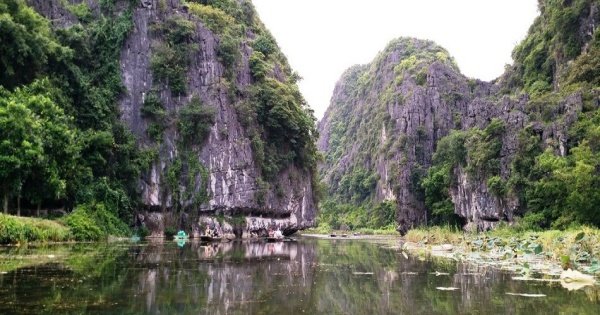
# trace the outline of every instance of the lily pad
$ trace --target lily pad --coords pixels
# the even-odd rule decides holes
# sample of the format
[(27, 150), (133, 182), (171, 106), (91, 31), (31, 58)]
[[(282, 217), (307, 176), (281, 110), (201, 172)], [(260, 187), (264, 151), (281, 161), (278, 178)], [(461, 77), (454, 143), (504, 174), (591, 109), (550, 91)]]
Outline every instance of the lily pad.
[(569, 269), (560, 274), (561, 283), (564, 287), (570, 290), (577, 290), (589, 285), (594, 285), (596, 281), (594, 277), (591, 275), (584, 274), (578, 271)]
[(546, 297), (546, 295), (544, 294), (540, 294), (522, 293), (514, 293), (508, 292), (505, 294), (513, 296), (533, 297)]
[(459, 290), (459, 288), (453, 287), (436, 287), (436, 289), (443, 291), (452, 291)]

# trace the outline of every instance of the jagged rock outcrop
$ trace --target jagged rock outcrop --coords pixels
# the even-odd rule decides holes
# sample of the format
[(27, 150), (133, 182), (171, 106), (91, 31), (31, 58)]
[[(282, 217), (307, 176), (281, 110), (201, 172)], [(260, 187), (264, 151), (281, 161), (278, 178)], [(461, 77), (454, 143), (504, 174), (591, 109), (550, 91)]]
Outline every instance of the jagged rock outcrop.
[[(494, 175), (495, 182), (507, 182), (513, 173), (512, 164), (520, 149), (519, 135), (525, 131), (547, 148), (551, 148), (560, 157), (568, 154), (569, 129), (575, 122), (585, 103), (581, 91), (558, 92), (560, 82), (593, 79), (593, 74), (588, 71), (592, 66), (576, 68), (571, 61), (581, 54), (575, 63), (592, 62), (585, 59), (592, 40), (600, 17), (598, 13), (598, 2), (581, 0), (576, 3), (566, 2), (561, 4), (540, 2), (542, 16), (533, 25), (529, 36), (514, 52), (515, 62), (498, 80), (487, 82), (470, 79), (462, 75), (446, 51), (432, 42), (408, 38), (401, 38), (392, 42), (369, 65), (353, 66), (344, 73), (335, 88), (329, 107), (319, 125), (320, 138), (317, 146), (326, 155), (320, 171), (332, 197), (339, 202), (361, 204), (392, 200), (396, 202), (398, 231), (405, 232), (412, 227), (428, 223), (432, 211), (425, 206), (425, 193), (421, 183), (432, 164), (439, 140), (454, 130), (483, 130), (493, 121), (499, 122), (503, 130), (494, 136), (500, 145), (497, 152), (498, 167)], [(466, 165), (454, 167), (448, 194), (456, 214), (479, 229), (489, 229), (501, 221), (512, 221), (514, 216), (525, 211), (517, 192), (494, 191), (487, 181), (493, 176), (482, 169), (465, 169)], [(565, 10), (571, 10), (570, 30), (553, 30), (560, 22), (553, 22), (556, 16), (563, 14)], [(554, 44), (542, 43), (538, 33), (560, 34), (553, 38)], [(348, 187), (359, 187), (365, 191), (359, 195), (352, 192)], [(547, 62), (536, 66), (528, 65), (536, 58)], [(578, 78), (576, 73), (581, 69), (588, 72)], [(541, 93), (549, 93), (552, 97), (540, 98)], [(537, 99), (533, 102), (528, 93), (536, 94)], [(582, 46), (572, 47), (574, 41)]]
[[(427, 221), (427, 213), (418, 182), (430, 165), (437, 141), (455, 128), (469, 125), (486, 124), (496, 113), (492, 111), (481, 113), (477, 110), (486, 106), (477, 100), (488, 97), (494, 87), (487, 83), (471, 81), (462, 75), (446, 51), (432, 42), (408, 38), (402, 38), (392, 42), (370, 65), (354, 67), (346, 72), (335, 88), (331, 104), (319, 126), (321, 137), (318, 148), (326, 154), (326, 164), (321, 168), (326, 182), (331, 185), (334, 194), (339, 187), (335, 183), (341, 181), (356, 168), (368, 168), (379, 176), (372, 195), (375, 200), (395, 200), (398, 206), (397, 220), (402, 230)], [(350, 120), (348, 127), (341, 130), (332, 126), (342, 126), (346, 119)], [(345, 143), (335, 142), (340, 138), (346, 139)], [(340, 156), (331, 157), (337, 149)], [(371, 137), (365, 139), (364, 134)]]
[[(121, 50), (120, 65), (124, 90), (119, 106), (121, 120), (135, 135), (141, 149), (153, 152), (155, 157), (149, 169), (140, 180), (141, 199), (145, 209), (139, 212), (137, 222), (150, 228), (152, 235), (161, 235), (166, 226), (179, 226), (191, 231), (199, 230), (204, 217), (225, 216), (226, 222), (234, 217), (247, 217), (248, 222), (262, 221), (262, 224), (249, 224), (242, 234), (264, 230), (270, 225), (290, 233), (313, 225), (316, 212), (311, 169), (295, 161), (284, 164), (275, 175), (266, 179), (261, 165), (270, 161), (257, 162), (257, 140), (267, 146), (270, 140), (266, 127), (258, 126), (256, 120), (244, 124), (239, 109), (242, 104), (250, 104), (253, 90), (260, 90), (248, 63), (254, 51), (252, 44), (256, 38), (270, 36), (258, 19), (251, 4), (246, 1), (221, 1), (230, 6), (209, 5), (175, 0), (156, 0), (124, 1), (112, 1), (119, 15), (130, 11), (133, 25)], [(85, 4), (93, 14), (101, 14), (97, 0), (71, 1), (47, 1), (29, 0), (30, 5), (51, 20), (56, 28), (64, 28), (79, 23), (77, 17), (68, 9), (68, 5)], [(184, 143), (181, 131), (181, 113), (194, 102), (200, 104), (203, 111), (212, 115), (206, 137), (199, 134), (191, 137), (202, 138), (191, 144)], [(183, 93), (175, 93), (175, 82), (158, 78), (153, 65), (153, 58), (163, 53), (163, 46), (175, 46), (173, 54), (185, 51), (176, 65), (183, 67)], [(264, 63), (272, 62), (271, 77), (282, 84), (291, 81), (291, 70), (275, 45)], [(144, 107), (150, 97), (157, 99), (161, 107), (161, 135), (154, 137), (149, 134), (157, 122), (144, 115)], [(228, 53), (236, 57), (234, 62), (225, 62), (223, 50), (231, 36), (226, 30), (245, 23), (250, 25), (240, 27), (240, 37)], [(166, 38), (180, 25), (186, 33), (173, 36), (188, 36), (181, 45), (172, 45)], [(249, 21), (240, 21), (241, 17), (228, 15), (224, 8), (233, 8)], [(198, 12), (191, 10), (190, 5), (195, 5)], [(224, 25), (211, 25), (220, 20)], [(174, 67), (170, 63), (158, 67)], [(305, 106), (300, 103), (291, 106)]]

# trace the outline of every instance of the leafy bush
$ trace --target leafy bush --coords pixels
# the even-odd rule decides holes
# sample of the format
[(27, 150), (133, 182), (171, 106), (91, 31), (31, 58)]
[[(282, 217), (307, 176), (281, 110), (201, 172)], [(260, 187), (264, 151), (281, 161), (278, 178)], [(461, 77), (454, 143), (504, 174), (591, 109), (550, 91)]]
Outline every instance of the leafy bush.
[(277, 49), (277, 47), (274, 40), (270, 34), (264, 34), (266, 35), (261, 35), (257, 36), (257, 37), (252, 44), (253, 49), (258, 52), (262, 53), (263, 55), (267, 57), (271, 54), (275, 52)]
[(131, 233), (127, 225), (111, 212), (109, 212), (103, 204), (89, 204), (76, 207), (73, 212), (63, 219), (71, 231), (74, 237), (78, 241), (97, 241), (112, 236), (126, 236)]
[(143, 226), (144, 227), (140, 227), (136, 230), (135, 235), (139, 236), (141, 239), (145, 239), (150, 233), (149, 229), (147, 227)]
[(101, 239), (106, 236), (90, 215), (85, 208), (76, 208), (73, 212), (64, 219), (64, 221), (71, 231), (75, 240), (80, 241), (97, 241)]
[(164, 233), (165, 237), (169, 239), (173, 238), (174, 235), (177, 234), (177, 229), (174, 227), (169, 226), (171, 227), (165, 227)]
[(506, 193), (506, 182), (499, 176), (493, 176), (488, 178), (487, 183), (488, 189), (495, 195), (499, 197), (503, 197)]
[(235, 25), (235, 19), (229, 15), (219, 8), (209, 5), (205, 5), (197, 3), (187, 3), (190, 12), (199, 18), (209, 30), (216, 34), (222, 34), (222, 33)]
[(226, 70), (226, 74), (229, 79), (233, 81), (235, 73), (235, 67), (237, 62), (240, 57), (240, 41), (237, 36), (226, 33), (220, 38), (219, 46), (217, 51), (217, 55), (219, 59), (223, 64)]
[(149, 120), (147, 129), (147, 133), (151, 139), (156, 141), (160, 141), (165, 130), (167, 126), (167, 113), (159, 97), (154, 92), (150, 92), (146, 98), (141, 108), (142, 117)]
[(498, 175), (500, 166), (500, 152), (502, 145), (501, 137), (504, 131), (504, 122), (499, 119), (495, 118), (482, 130), (475, 128), (470, 130), (469, 135), (466, 139), (465, 143), (465, 147), (467, 151), (467, 164), (466, 171), (474, 178), (481, 178), (486, 175)]
[(454, 205), (451, 200), (448, 189), (455, 183), (454, 174), (454, 168), (461, 166), (465, 166), (467, 162), (466, 158), (468, 153), (465, 144), (469, 134), (463, 131), (452, 131), (449, 135), (440, 139), (433, 157), (433, 164), (429, 169), (426, 176), (422, 179), (420, 184), (425, 193), (425, 204), (431, 212), (431, 223), (436, 224), (445, 223), (449, 222), (455, 224), (457, 219), (454, 213)]
[(17, 217), (8, 215), (0, 214), (0, 244), (12, 244), (26, 242), (57, 242), (71, 240), (71, 234), (68, 228), (61, 224), (55, 221), (31, 218)]
[(168, 85), (174, 95), (180, 95), (185, 94), (186, 90), (187, 80), (186, 74), (190, 61), (190, 54), (198, 47), (191, 42), (195, 31), (195, 24), (187, 19), (179, 17), (172, 17), (163, 24), (159, 24), (153, 25), (153, 30), (163, 39), (153, 46), (154, 50), (150, 62), (151, 70), (158, 81)]
[[(521, 77), (519, 85), (531, 94), (538, 94), (544, 91), (549, 91), (554, 85), (555, 78), (563, 79), (559, 76), (555, 76), (555, 72), (562, 75), (561, 70), (566, 66), (568, 62), (576, 58), (581, 52), (586, 36), (580, 31), (581, 25), (586, 19), (580, 18), (588, 15), (593, 2), (589, 0), (574, 0), (572, 1), (544, 1), (538, 2), (541, 14), (534, 22), (530, 29), (527, 37), (513, 51), (514, 67), (517, 71), (517, 75)], [(586, 80), (589, 78), (585, 76), (574, 80)], [(577, 76), (570, 76), (572, 81)]]
[(251, 74), (254, 79), (259, 80), (266, 78), (270, 71), (270, 66), (265, 60), (265, 55), (260, 52), (253, 52), (249, 59), (249, 65)]
[(203, 143), (209, 135), (211, 128), (215, 121), (215, 113), (214, 108), (205, 106), (203, 106), (199, 98), (196, 96), (179, 112), (179, 117), (178, 130), (184, 142), (189, 145), (199, 145)]

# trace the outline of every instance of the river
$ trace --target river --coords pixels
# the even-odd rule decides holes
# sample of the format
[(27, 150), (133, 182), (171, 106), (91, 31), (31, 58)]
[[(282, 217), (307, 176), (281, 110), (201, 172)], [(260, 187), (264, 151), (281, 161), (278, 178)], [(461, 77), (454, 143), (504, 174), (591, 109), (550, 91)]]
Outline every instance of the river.
[(337, 240), (300, 237), (296, 242), (269, 243), (253, 241), (207, 244), (193, 242), (178, 245), (174, 242), (48, 245), (41, 247), (0, 247), (0, 314), (276, 314), (281, 315), (310, 314), (600, 314), (600, 290), (593, 286), (570, 292), (557, 283), (515, 281), (513, 273), (444, 259), (406, 256), (393, 247), (395, 240)]

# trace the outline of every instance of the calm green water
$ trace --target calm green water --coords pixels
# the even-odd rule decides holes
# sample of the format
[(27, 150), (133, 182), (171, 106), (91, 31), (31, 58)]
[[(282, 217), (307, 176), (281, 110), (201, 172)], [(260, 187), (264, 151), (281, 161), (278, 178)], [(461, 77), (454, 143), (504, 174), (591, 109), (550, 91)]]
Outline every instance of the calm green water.
[[(0, 292), (0, 314), (277, 314), (281, 315), (302, 314), (600, 314), (600, 293), (597, 286), (570, 292), (555, 283), (513, 281), (511, 274), (444, 260), (420, 260), (410, 257), (406, 259), (399, 252), (368, 241), (301, 239), (292, 243), (235, 242), (209, 245), (189, 243), (181, 248), (171, 242), (160, 244), (88, 244), (54, 246), (38, 249), (0, 249), (0, 255), (39, 255), (34, 264), (10, 270), (9, 262), (0, 260)], [(544, 293), (546, 297), (532, 297), (512, 296), (505, 293)], [(456, 291), (441, 291), (435, 287), (457, 287)]]

